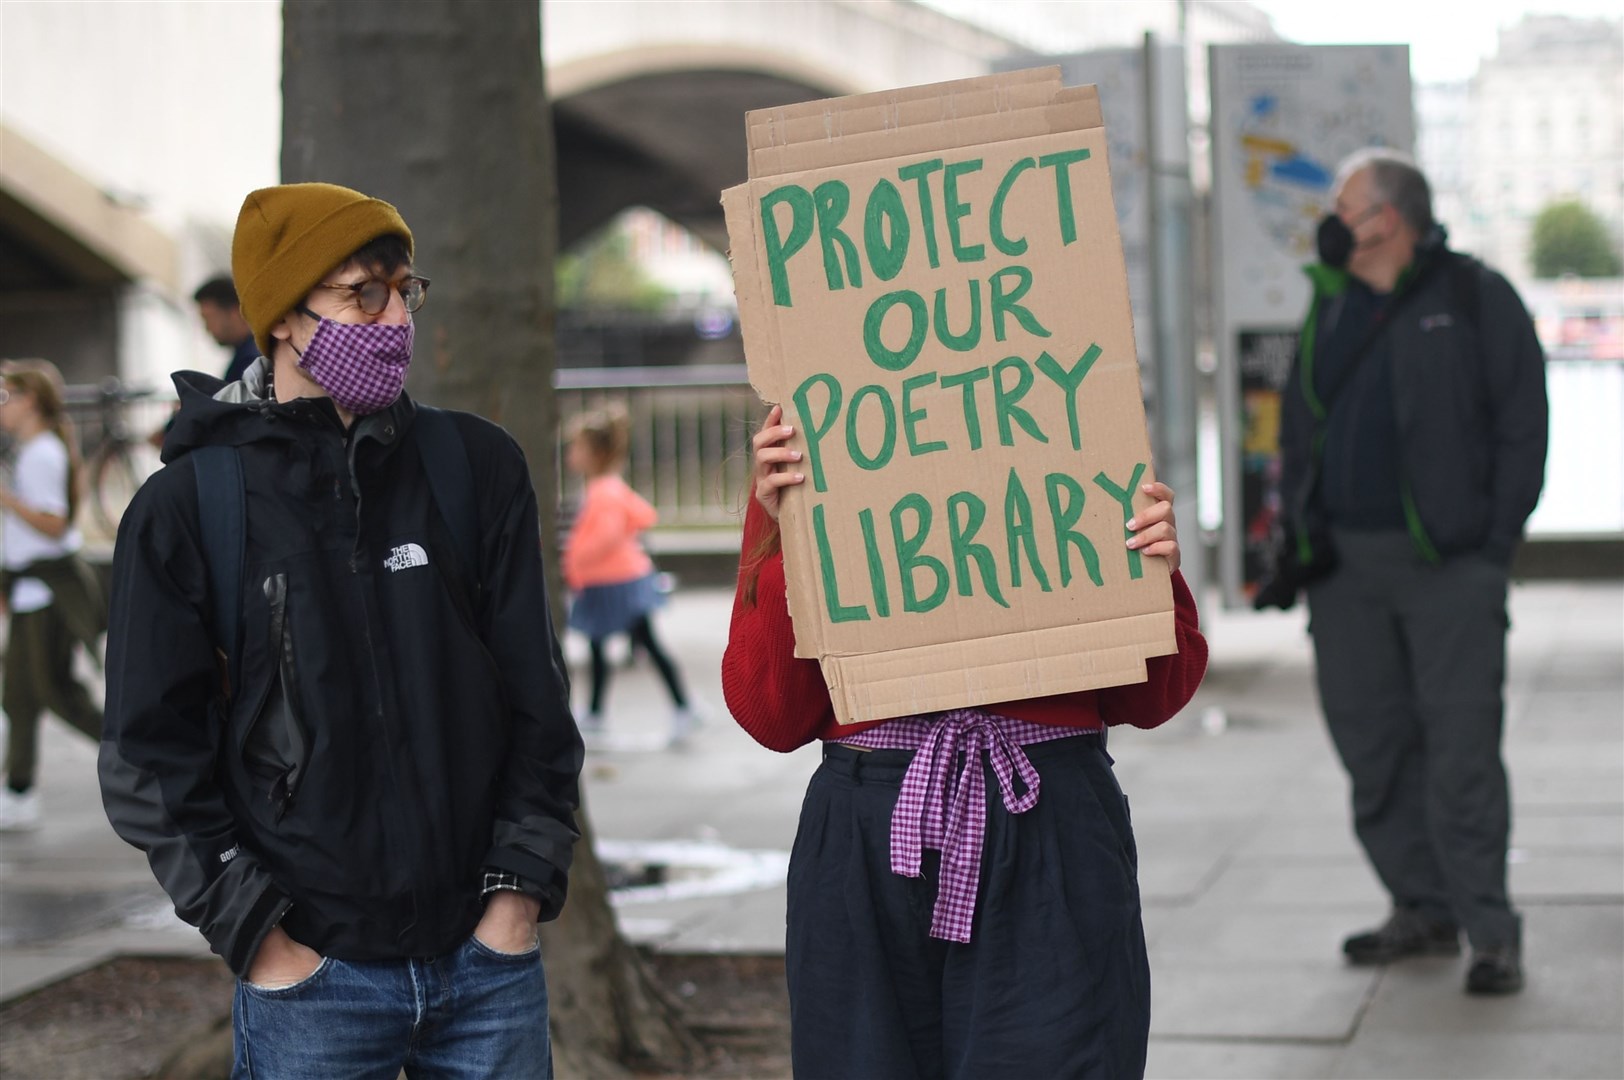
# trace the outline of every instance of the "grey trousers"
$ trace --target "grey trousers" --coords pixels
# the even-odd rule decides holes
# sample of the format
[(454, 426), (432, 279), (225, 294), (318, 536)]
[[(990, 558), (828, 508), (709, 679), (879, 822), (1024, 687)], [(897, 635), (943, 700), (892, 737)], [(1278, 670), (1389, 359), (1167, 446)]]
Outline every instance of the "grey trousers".
[(1319, 694), (1332, 739), (1351, 780), (1355, 832), (1394, 903), (1440, 921), (1460, 923), (1477, 949), (1520, 941), (1520, 921), (1507, 899), (1506, 860), (1510, 821), (1508, 781), (1501, 755), (1508, 579), (1507, 569), (1476, 555), (1455, 556), (1436, 566), (1422, 562), (1405, 532), (1337, 532), (1333, 536), (1341, 561), (1335, 574), (1307, 590)]

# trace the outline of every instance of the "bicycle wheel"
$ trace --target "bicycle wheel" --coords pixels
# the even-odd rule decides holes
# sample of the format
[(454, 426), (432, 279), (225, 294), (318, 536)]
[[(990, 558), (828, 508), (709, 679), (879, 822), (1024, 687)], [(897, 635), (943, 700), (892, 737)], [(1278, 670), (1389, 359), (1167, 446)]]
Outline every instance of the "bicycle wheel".
[(139, 487), (160, 466), (157, 451), (144, 443), (139, 444), (127, 439), (108, 440), (98, 448), (91, 460), (89, 468), (91, 521), (111, 540), (115, 537), (120, 520)]

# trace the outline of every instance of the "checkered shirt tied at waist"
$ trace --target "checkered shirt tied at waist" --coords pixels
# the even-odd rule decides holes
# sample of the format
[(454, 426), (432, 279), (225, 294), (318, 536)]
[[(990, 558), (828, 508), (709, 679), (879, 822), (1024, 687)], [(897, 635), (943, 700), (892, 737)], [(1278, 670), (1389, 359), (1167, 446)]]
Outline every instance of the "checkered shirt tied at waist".
[[(984, 750), (997, 779), (1004, 806), (1011, 814), (1022, 814), (1037, 804), (1041, 778), (1020, 747), (1086, 734), (1099, 734), (1101, 729), (1043, 725), (992, 714), (979, 709), (957, 709), (940, 713), (898, 718), (837, 741), (841, 744), (867, 750), (892, 749), (916, 751), (905, 772), (890, 827), (891, 870), (898, 875), (920, 878), (923, 848), (941, 851), (941, 867), (930, 937), (968, 944), (976, 908), (980, 866), (985, 837), (987, 794), (981, 754)], [(1017, 775), (1025, 789), (1018, 795), (1013, 784)], [(964, 756), (954, 776), (954, 765), (960, 752)]]

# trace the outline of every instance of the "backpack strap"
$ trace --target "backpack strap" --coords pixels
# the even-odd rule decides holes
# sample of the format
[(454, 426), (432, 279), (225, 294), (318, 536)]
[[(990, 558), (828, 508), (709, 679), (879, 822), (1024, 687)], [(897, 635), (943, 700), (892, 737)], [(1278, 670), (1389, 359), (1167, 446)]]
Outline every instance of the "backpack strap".
[(479, 524), (475, 496), (475, 480), (465, 445), (451, 412), (419, 404), (415, 414), (416, 441), (433, 499), (450, 531), (457, 556), (473, 597), (478, 597), (482, 587), (479, 559)]
[[(241, 626), (240, 607), (246, 545), (246, 501), (241, 459), (235, 446), (202, 446), (189, 452), (194, 462), (202, 550), (208, 577), (216, 646), (225, 657), (228, 695), (240, 681)], [(476, 597), (479, 591), (478, 522), (472, 470), (464, 443), (449, 412), (419, 405), (416, 416), (418, 447), (434, 500), (450, 530), (459, 561)]]
[(239, 682), (241, 633), (240, 624), (241, 585), (245, 556), (246, 534), (245, 493), (241, 461), (237, 449), (231, 446), (205, 446), (191, 450), (197, 490), (202, 551), (208, 576), (216, 646), (226, 659), (227, 696), (233, 693)]

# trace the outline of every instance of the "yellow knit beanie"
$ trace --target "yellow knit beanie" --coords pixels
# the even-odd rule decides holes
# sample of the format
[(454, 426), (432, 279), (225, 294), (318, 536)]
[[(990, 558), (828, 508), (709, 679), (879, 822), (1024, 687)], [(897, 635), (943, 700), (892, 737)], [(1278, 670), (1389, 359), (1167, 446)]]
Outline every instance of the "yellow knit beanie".
[(296, 183), (261, 189), (249, 194), (239, 214), (233, 240), (232, 269), (242, 313), (263, 356), (272, 354), (271, 328), (306, 297), (330, 273), (364, 245), (381, 236), (395, 233), (405, 240), (409, 255), (413, 244), (411, 232), (393, 205), (341, 186), (323, 183)]

